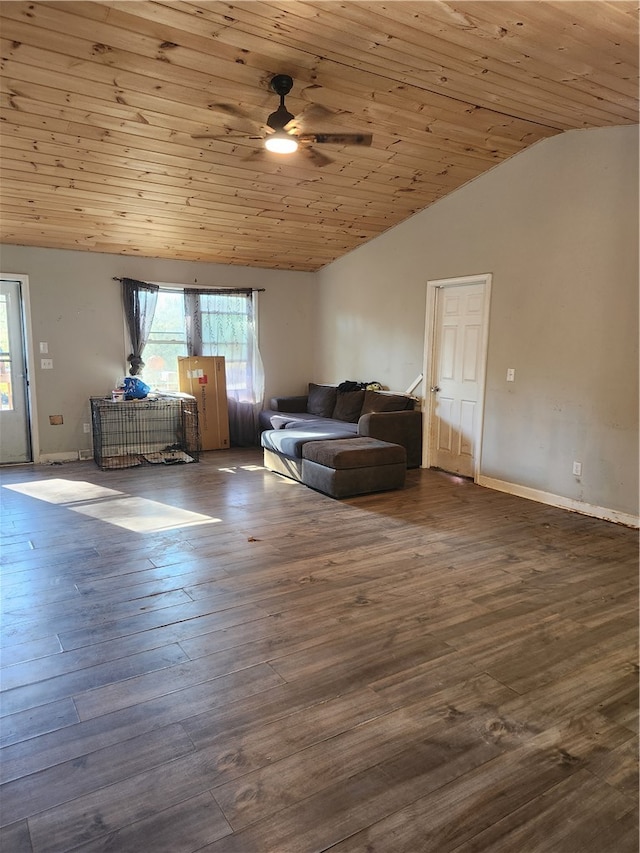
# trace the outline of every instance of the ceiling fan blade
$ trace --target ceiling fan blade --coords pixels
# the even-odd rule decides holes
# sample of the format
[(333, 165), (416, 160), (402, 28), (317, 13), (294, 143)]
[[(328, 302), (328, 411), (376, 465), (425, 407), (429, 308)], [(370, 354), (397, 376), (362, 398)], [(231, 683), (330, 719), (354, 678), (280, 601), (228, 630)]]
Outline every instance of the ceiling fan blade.
[(357, 145), (362, 146), (370, 146), (372, 143), (372, 134), (368, 133), (303, 133), (298, 136), (298, 139), (315, 144)]
[(194, 139), (220, 140), (247, 139), (258, 140), (263, 138), (262, 136), (254, 134), (240, 132), (238, 131), (233, 131), (228, 133), (220, 135), (218, 134), (208, 134), (204, 133), (200, 134), (191, 134), (191, 138)]
[(309, 146), (304, 146), (298, 150), (317, 167), (322, 167), (334, 162), (332, 159), (321, 153)]
[(232, 104), (220, 103), (211, 103), (206, 106), (210, 110), (250, 121), (254, 124), (255, 120), (249, 114)]
[(342, 114), (347, 114), (347, 111), (337, 110), (332, 110), (319, 104), (312, 103), (305, 107), (283, 128), (286, 132), (302, 133), (309, 129), (312, 125), (331, 120)]
[[(235, 119), (233, 123), (237, 127), (231, 127), (224, 125), (225, 130), (236, 132), (246, 132), (247, 135), (259, 133), (264, 133), (266, 126), (244, 110), (231, 104), (221, 103), (212, 103), (208, 105), (208, 109), (212, 111)], [(211, 124), (217, 124), (214, 119)]]
[(253, 162), (265, 161), (269, 159), (269, 152), (262, 147), (261, 147), (251, 152), (248, 156), (243, 158), (243, 162), (247, 162), (255, 161)]

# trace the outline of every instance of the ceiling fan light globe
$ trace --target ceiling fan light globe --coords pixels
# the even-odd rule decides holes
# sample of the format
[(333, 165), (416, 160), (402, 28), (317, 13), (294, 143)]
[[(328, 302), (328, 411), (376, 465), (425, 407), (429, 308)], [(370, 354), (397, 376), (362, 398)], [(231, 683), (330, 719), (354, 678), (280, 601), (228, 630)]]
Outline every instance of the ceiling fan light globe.
[(265, 140), (264, 144), (266, 149), (272, 153), (287, 154), (295, 152), (298, 148), (298, 143), (296, 139), (285, 132), (277, 132), (268, 136)]

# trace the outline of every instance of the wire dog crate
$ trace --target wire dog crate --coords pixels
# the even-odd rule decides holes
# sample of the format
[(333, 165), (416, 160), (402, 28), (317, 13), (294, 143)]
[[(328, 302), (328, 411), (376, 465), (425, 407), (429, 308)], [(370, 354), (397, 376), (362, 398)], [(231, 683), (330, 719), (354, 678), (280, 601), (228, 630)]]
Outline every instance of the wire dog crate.
[(198, 461), (200, 448), (197, 403), (194, 396), (183, 394), (172, 396), (163, 396), (158, 398), (115, 402), (105, 398), (90, 398), (94, 461), (102, 470), (127, 468), (145, 464), (171, 464)]

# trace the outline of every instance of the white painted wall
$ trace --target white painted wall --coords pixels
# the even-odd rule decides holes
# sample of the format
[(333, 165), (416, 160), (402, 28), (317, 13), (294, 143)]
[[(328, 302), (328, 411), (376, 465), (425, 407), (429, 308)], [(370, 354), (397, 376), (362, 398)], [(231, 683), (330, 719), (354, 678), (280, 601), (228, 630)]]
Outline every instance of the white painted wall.
[[(130, 350), (125, 332), (120, 285), (113, 277), (128, 277), (175, 284), (266, 288), (259, 296), (259, 335), (261, 352), (265, 366), (267, 395), (304, 392), (311, 375), (315, 322), (315, 276), (309, 273), (248, 268), (243, 267), (14, 246), (0, 247), (0, 273), (26, 274), (29, 278), (32, 327), (32, 355), (36, 369), (30, 378), (35, 387), (38, 420), (39, 456), (52, 458), (68, 456), (91, 448), (91, 437), (83, 433), (83, 424), (90, 421), (89, 397), (109, 393), (115, 381), (123, 377), (127, 368), (126, 355)], [(54, 370), (40, 370), (39, 341), (47, 341)], [(64, 423), (60, 426), (50, 426), (50, 414), (63, 414)]]
[[(321, 270), (319, 276), (317, 376), (378, 380), (395, 390), (406, 388), (422, 370), (427, 280), (482, 273), (493, 273), (482, 472), (488, 478), (633, 515), (638, 513), (638, 132), (637, 126), (568, 132), (533, 146), (371, 242)], [(583, 462), (583, 477), (572, 476), (573, 460)], [(516, 383), (505, 383), (507, 366), (516, 368)]]

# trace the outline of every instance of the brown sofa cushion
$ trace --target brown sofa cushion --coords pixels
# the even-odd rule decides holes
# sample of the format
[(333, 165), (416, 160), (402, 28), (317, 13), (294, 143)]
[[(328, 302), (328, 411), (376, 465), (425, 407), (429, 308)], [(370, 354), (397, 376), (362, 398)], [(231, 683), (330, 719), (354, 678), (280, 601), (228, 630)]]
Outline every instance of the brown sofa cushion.
[(338, 392), (335, 405), (332, 416), (335, 419), (356, 424), (360, 416), (365, 393), (364, 389), (350, 392)]
[(309, 383), (309, 389), (307, 407), (307, 412), (322, 417), (331, 418), (336, 404), (337, 390), (336, 386), (321, 385)]
[(413, 408), (413, 403), (412, 398), (396, 394), (384, 393), (370, 390), (366, 390), (361, 412), (362, 415), (377, 412), (385, 412), (400, 411)]

